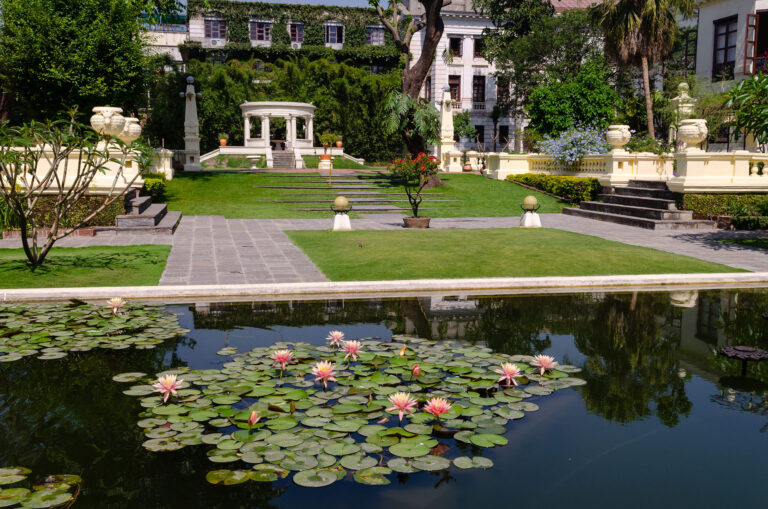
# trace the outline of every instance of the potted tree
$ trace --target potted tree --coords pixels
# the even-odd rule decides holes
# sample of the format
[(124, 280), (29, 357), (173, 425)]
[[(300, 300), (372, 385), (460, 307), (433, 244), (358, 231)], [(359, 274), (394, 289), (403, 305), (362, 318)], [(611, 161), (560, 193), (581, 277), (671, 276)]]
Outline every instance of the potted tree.
[(430, 217), (418, 217), (418, 210), (422, 200), (421, 192), (429, 182), (430, 178), (438, 173), (440, 161), (435, 157), (420, 152), (416, 158), (411, 158), (410, 154), (405, 158), (393, 161), (394, 165), (390, 167), (392, 174), (397, 178), (401, 180), (406, 192), (412, 210), (413, 216), (403, 218), (405, 228), (429, 228)]
[[(472, 122), (469, 110), (465, 110), (460, 113), (454, 115), (454, 134), (460, 138), (472, 138), (476, 135), (476, 130)], [(466, 149), (462, 151), (462, 167), (463, 171), (472, 171), (472, 165), (469, 163)]]
[(328, 149), (334, 144), (337, 139), (336, 135), (327, 131), (319, 135), (319, 139), (324, 149), (324, 153), (320, 157), (321, 160), (330, 161), (331, 159), (331, 154), (328, 153)]
[(229, 138), (228, 134), (224, 133), (220, 133), (218, 136), (220, 142), (220, 146), (222, 146), (222, 147), (227, 145), (228, 138)]

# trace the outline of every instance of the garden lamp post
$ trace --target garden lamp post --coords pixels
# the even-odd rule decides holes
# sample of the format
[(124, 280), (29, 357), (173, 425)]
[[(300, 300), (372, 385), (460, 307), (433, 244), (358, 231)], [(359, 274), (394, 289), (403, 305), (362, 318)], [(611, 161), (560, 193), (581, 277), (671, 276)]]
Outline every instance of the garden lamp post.
[(521, 218), (520, 225), (521, 227), (530, 228), (538, 228), (542, 227), (539, 215), (536, 213), (540, 206), (535, 196), (530, 195), (525, 197), (521, 206), (524, 213)]
[(331, 206), (331, 209), (334, 213), (333, 231), (352, 231), (351, 224), (348, 212), (351, 211), (351, 207), (347, 198), (341, 195), (338, 195)]

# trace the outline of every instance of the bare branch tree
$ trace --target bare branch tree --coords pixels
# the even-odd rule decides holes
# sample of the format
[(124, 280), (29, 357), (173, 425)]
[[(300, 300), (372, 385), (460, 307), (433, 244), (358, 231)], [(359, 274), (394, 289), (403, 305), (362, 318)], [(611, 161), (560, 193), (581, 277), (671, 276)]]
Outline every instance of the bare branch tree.
[[(43, 264), (55, 242), (73, 233), (123, 196), (138, 179), (140, 172), (127, 179), (124, 172), (129, 151), (129, 147), (117, 138), (100, 136), (86, 126), (77, 123), (73, 118), (69, 120), (44, 123), (33, 122), (16, 128), (4, 123), (0, 124), (0, 196), (12, 211), (19, 225), (24, 251), (33, 270)], [(114, 170), (110, 187), (100, 192), (98, 205), (78, 221), (72, 222), (71, 213), (92, 190), (93, 178)], [(38, 224), (42, 206), (50, 207), (50, 213), (46, 214), (45, 224)], [(111, 157), (110, 153), (119, 153), (120, 159)]]

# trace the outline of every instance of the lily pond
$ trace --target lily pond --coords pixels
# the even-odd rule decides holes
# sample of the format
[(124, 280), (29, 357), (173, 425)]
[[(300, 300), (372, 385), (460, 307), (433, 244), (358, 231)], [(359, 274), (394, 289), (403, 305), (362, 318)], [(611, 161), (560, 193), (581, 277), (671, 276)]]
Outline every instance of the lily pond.
[(768, 291), (726, 291), (670, 293), (592, 294), (528, 297), (435, 297), (366, 301), (358, 300), (146, 306), (136, 302), (35, 304), (0, 304), (0, 507), (154, 508), (309, 507), (474, 507), (485, 505), (596, 507), (689, 507), (762, 506), (763, 465), (768, 453), (768, 364), (751, 363), (743, 377), (740, 363), (715, 355), (723, 345), (746, 345), (768, 349)]

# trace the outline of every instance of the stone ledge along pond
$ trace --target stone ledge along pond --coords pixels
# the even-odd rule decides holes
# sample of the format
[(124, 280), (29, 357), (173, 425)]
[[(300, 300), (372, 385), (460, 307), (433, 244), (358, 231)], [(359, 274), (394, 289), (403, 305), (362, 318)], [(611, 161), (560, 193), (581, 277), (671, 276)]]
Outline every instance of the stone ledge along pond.
[[(146, 306), (130, 301), (114, 315), (109, 307), (80, 304), (0, 304), (0, 507), (64, 507), (89, 508), (412, 507), (549, 506), (588, 507), (764, 507), (762, 491), (764, 459), (768, 456), (768, 364), (752, 363), (742, 378), (740, 363), (714, 355), (722, 346), (739, 344), (768, 349), (768, 291), (725, 291), (502, 297), (411, 298), (398, 300), (249, 303)], [(153, 386), (159, 376), (176, 375), (166, 402)], [(360, 345), (329, 346), (329, 331), (342, 331), (346, 341), (360, 340)], [(273, 359), (277, 350), (291, 351), (284, 370)], [(333, 373), (317, 371), (321, 359), (332, 362)], [(441, 407), (432, 397), (443, 397), (452, 407)], [(410, 392), (412, 400), (394, 397), (395, 392)], [(401, 422), (393, 399), (405, 408)], [(552, 356), (557, 364), (550, 367), (541, 355)]]

